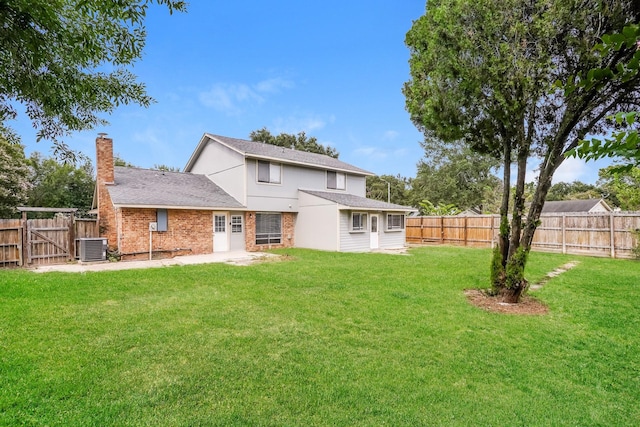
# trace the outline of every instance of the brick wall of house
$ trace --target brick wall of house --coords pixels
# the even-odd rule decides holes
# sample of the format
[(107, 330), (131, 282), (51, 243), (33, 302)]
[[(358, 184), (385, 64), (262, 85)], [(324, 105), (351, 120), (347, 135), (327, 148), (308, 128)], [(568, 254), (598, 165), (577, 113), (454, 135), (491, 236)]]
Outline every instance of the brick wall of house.
[(100, 136), (96, 139), (96, 176), (97, 194), (98, 198), (97, 202), (99, 229), (100, 237), (107, 237), (109, 248), (113, 250), (117, 248), (117, 232), (116, 211), (113, 205), (106, 186), (114, 184), (113, 139)]
[(295, 243), (295, 213), (282, 213), (282, 235), (281, 244), (261, 245), (257, 245), (255, 237), (256, 227), (255, 220), (256, 212), (245, 212), (245, 242), (247, 251), (258, 251), (275, 248), (284, 248), (293, 247)]
[[(196, 254), (207, 254), (213, 252), (213, 215), (211, 211), (189, 210), (168, 210), (168, 227), (166, 232), (152, 232), (152, 238), (153, 258), (165, 258), (179, 255)], [(148, 259), (149, 243), (149, 233), (148, 228), (150, 222), (157, 222), (156, 209), (130, 208), (121, 208), (120, 252), (124, 259)]]

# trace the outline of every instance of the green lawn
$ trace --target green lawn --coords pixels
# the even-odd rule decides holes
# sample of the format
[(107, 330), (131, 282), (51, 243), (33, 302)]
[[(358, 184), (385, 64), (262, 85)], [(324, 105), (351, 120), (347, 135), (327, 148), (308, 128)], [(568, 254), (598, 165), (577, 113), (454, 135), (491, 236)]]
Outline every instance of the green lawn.
[(291, 260), (243, 267), (222, 264), (83, 274), (0, 271), (0, 425), (96, 426), (299, 425), (371, 426), (427, 425), (498, 426), (515, 425), (628, 426), (640, 424), (640, 262), (590, 258), (532, 253), (527, 277), (534, 282), (569, 260), (580, 259), (580, 265), (552, 280), (534, 294), (551, 308), (546, 316), (515, 316), (485, 312), (467, 303), (462, 289), (487, 286), (490, 250), (430, 246), (412, 250), (410, 256), (375, 254), (342, 254), (300, 250), (279, 251)]

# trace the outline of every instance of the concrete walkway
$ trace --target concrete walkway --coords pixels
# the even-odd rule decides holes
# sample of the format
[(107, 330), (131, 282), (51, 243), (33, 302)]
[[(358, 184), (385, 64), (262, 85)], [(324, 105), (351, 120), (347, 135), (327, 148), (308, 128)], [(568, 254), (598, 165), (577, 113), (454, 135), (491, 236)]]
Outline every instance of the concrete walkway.
[(73, 272), (78, 273), (100, 271), (153, 268), (177, 265), (188, 265), (212, 263), (227, 263), (237, 265), (248, 265), (261, 260), (272, 257), (276, 257), (276, 255), (259, 252), (231, 251), (233, 252), (222, 252), (210, 254), (178, 256), (173, 258), (155, 260), (133, 261), (107, 262), (76, 263), (68, 264), (46, 265), (39, 266), (31, 270), (37, 273), (43, 273), (55, 271), (62, 272)]

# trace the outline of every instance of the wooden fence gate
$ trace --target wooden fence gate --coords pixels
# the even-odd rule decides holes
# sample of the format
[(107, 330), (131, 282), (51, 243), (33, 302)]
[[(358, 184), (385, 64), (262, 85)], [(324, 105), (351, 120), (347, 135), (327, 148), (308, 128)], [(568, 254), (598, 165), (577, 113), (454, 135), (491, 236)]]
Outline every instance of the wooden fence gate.
[[(77, 242), (78, 238), (98, 237), (98, 230), (97, 221), (93, 219), (79, 219), (74, 217), (75, 209), (23, 208), (19, 208), (22, 213), (22, 219), (0, 220), (0, 267), (25, 266), (34, 266), (46, 264), (55, 264), (68, 262), (77, 258)], [(64, 214), (54, 218), (44, 219), (27, 219), (27, 212), (60, 212)]]
[(74, 238), (73, 233), (73, 217), (61, 217), (50, 219), (27, 219), (25, 232), (26, 252), (25, 260), (27, 265), (49, 264), (62, 263), (73, 259), (72, 252)]

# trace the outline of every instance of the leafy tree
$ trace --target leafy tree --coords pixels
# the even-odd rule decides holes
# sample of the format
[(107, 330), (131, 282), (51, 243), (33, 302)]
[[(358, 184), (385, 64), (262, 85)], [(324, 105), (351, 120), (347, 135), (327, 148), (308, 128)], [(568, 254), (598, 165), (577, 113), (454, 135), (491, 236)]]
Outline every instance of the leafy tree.
[(98, 113), (109, 113), (122, 104), (135, 103), (146, 107), (154, 100), (145, 93), (145, 88), (127, 68), (141, 57), (146, 37), (144, 19), (150, 2), (166, 5), (170, 12), (187, 10), (184, 0), (121, 0), (117, 2), (100, 0), (5, 0), (0, 3), (0, 50), (0, 124), (4, 130), (10, 130), (7, 121), (17, 118), (16, 103), (22, 104), (37, 131), (37, 140), (48, 139), (53, 142), (55, 154), (73, 160), (74, 155), (60, 138), (72, 132), (90, 129), (107, 123)]
[(411, 198), (412, 204), (417, 206), (420, 201), (426, 199), (438, 205), (452, 205), (461, 210), (480, 206), (485, 211), (494, 207), (499, 201), (499, 194), (496, 200), (496, 190), (500, 191), (502, 182), (491, 172), (501, 164), (493, 157), (475, 152), (460, 141), (445, 145), (439, 141), (431, 140), (426, 140), (421, 144), (425, 150), (425, 158), (418, 163), (416, 177), (411, 180)]
[(368, 176), (366, 179), (366, 194), (368, 198), (384, 201), (386, 202), (390, 199), (391, 203), (408, 206), (410, 202), (408, 198), (408, 179), (399, 175), (395, 176), (391, 175), (383, 175), (379, 176)]
[(621, 170), (615, 166), (611, 166), (600, 170), (598, 183), (608, 195), (607, 199), (612, 201), (613, 204), (623, 210), (630, 211), (635, 211), (640, 210), (640, 168), (636, 167), (629, 169)]
[[(609, 125), (604, 119), (607, 115), (628, 109), (636, 102), (640, 79), (636, 75), (624, 80), (604, 79), (596, 86), (586, 84), (589, 71), (595, 68), (617, 69), (618, 65), (627, 64), (635, 54), (635, 47), (595, 56), (592, 49), (601, 36), (640, 19), (640, 3), (634, 0), (585, 0), (580, 2), (561, 0), (528, 1), (524, 0), (428, 0), (426, 14), (414, 23), (405, 40), (411, 51), (410, 64), (411, 79), (403, 88), (411, 119), (427, 138), (439, 139), (447, 143), (460, 140), (476, 151), (489, 153), (502, 161), (503, 191), (500, 211), (501, 221), (498, 245), (491, 266), (491, 280), (494, 291), (510, 302), (517, 302), (528, 284), (524, 277), (524, 268), (541, 212), (555, 172), (569, 151), (577, 146), (587, 133), (602, 132)], [(528, 213), (525, 217), (525, 177), (530, 159), (539, 162), (537, 184)], [(515, 192), (511, 198), (511, 164), (515, 165)]]
[(573, 181), (572, 183), (560, 182), (551, 186), (547, 195), (546, 200), (552, 201), (569, 200), (575, 200), (596, 198), (600, 198), (604, 195), (602, 189), (594, 185), (585, 183), (578, 181)]
[(431, 202), (426, 199), (418, 202), (419, 210), (419, 214), (427, 216), (450, 216), (459, 214), (462, 211), (453, 204), (441, 204), (435, 205)]
[(119, 153), (114, 154), (114, 166), (129, 167), (138, 167), (133, 164), (125, 160), (121, 157)]
[(53, 158), (43, 158), (40, 153), (33, 153), (29, 159), (31, 170), (30, 179), (32, 186), (28, 194), (28, 205), (38, 207), (78, 208), (78, 215), (82, 215), (91, 209), (95, 185), (93, 167), (88, 159), (78, 167), (69, 163), (62, 163)]
[(159, 164), (154, 164), (152, 168), (154, 170), (164, 171), (173, 172), (180, 172), (180, 168), (178, 167), (170, 166), (163, 164), (157, 165)]
[(10, 143), (0, 136), (0, 218), (10, 218), (15, 216), (16, 212), (16, 207), (24, 204), (27, 199), (27, 193), (30, 187), (29, 176), (29, 169), (23, 146), (16, 143)]
[(300, 132), (296, 135), (292, 134), (282, 133), (274, 136), (265, 126), (262, 129), (251, 132), (249, 136), (251, 141), (268, 143), (269, 144), (283, 147), (292, 148), (297, 150), (327, 155), (335, 158), (339, 158), (339, 153), (335, 148), (318, 143), (317, 138), (313, 137), (307, 137), (304, 131)]
[[(577, 156), (586, 160), (595, 160), (605, 157), (616, 158), (623, 163), (609, 171), (630, 171), (634, 168), (640, 167), (640, 138), (637, 128), (639, 124), (640, 112), (636, 111), (625, 112), (621, 111), (607, 118), (620, 128), (612, 133), (611, 137), (603, 140), (597, 138), (581, 141), (580, 145), (568, 153), (571, 156)], [(640, 74), (640, 27), (637, 23), (625, 26), (621, 32), (604, 35), (600, 44), (596, 45), (594, 51), (600, 56), (604, 57), (621, 53), (629, 49), (635, 49), (633, 56), (627, 63), (620, 63), (614, 68), (609, 66), (595, 68), (589, 71), (583, 84), (600, 88), (606, 80), (616, 81), (622, 84), (635, 78)]]

